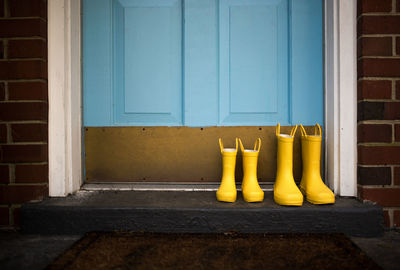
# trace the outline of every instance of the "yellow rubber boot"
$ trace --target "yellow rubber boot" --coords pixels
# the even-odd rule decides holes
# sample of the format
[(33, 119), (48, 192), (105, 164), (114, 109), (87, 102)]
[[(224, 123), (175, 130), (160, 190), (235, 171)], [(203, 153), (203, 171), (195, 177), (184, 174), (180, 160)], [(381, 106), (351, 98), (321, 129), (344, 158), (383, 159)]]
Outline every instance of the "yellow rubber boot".
[(216, 193), (217, 200), (224, 202), (235, 202), (237, 197), (237, 193), (235, 181), (235, 172), (236, 160), (238, 144), (238, 138), (235, 139), (236, 143), (236, 148), (224, 148), (221, 138), (219, 138), (219, 143), (222, 156), (222, 168), (223, 166), (222, 178), (220, 186)]
[(321, 155), (321, 145), (322, 143), (321, 128), (318, 123), (315, 126), (315, 135), (307, 135), (304, 127), (300, 125), (302, 136), (301, 135), (302, 158), (303, 168), (302, 177), (300, 185), (301, 192), (306, 196), (307, 201), (313, 204), (333, 204), (335, 201), (335, 197), (333, 193), (324, 183), (321, 177), (320, 171)]
[[(255, 143), (253, 150), (244, 149), (243, 144), (239, 138), (239, 143), (241, 148), (243, 163), (243, 172), (242, 191), (243, 197), (246, 202), (259, 202), (263, 201), (264, 197), (264, 193), (260, 187), (258, 183), (257, 176), (257, 166), (259, 151), (261, 147), (261, 140), (262, 139), (258, 138)], [(258, 143), (258, 150), (257, 147), (257, 141)]]
[(278, 124), (276, 128), (277, 146), (277, 167), (276, 180), (274, 186), (274, 200), (277, 204), (281, 205), (292, 206), (301, 206), (303, 202), (303, 196), (296, 184), (294, 180), (293, 173), (293, 146), (294, 136), (297, 129), (297, 125), (292, 128), (290, 135), (284, 134), (280, 134), (280, 124)]

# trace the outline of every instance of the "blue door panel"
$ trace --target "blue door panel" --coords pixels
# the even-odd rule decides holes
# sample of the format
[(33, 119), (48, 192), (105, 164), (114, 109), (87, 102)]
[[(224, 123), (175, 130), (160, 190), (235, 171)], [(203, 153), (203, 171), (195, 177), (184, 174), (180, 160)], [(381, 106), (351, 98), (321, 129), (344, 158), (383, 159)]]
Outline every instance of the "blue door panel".
[(84, 126), (191, 126), (274, 125), (278, 122), (285, 125), (323, 123), (323, 0), (112, 0), (83, 0), (83, 70)]
[(277, 121), (288, 123), (289, 109), (287, 105), (288, 89), (287, 77), (288, 69), (288, 26), (287, 0), (220, 0), (220, 118), (220, 125), (262, 125), (273, 124)]
[(114, 4), (114, 66), (115, 116), (114, 123), (119, 124), (129, 123), (133, 125), (180, 125), (182, 121), (182, 14), (181, 0), (154, 0), (150, 1), (138, 0), (116, 0)]
[(112, 59), (111, 54), (112, 46), (111, 42), (112, 26), (111, 22), (112, 18), (111, 0), (85, 0), (82, 7), (83, 13), (82, 17), (83, 29), (82, 41), (83, 45), (82, 54), (83, 52), (83, 98), (84, 104), (83, 108), (84, 126), (109, 126), (113, 125), (112, 115)]
[(297, 0), (291, 2), (291, 53), (291, 83), (292, 95), (292, 115), (291, 123), (301, 123), (304, 125), (313, 125), (317, 122), (322, 124), (324, 120), (323, 97), (323, 36), (323, 2), (320, 0)]

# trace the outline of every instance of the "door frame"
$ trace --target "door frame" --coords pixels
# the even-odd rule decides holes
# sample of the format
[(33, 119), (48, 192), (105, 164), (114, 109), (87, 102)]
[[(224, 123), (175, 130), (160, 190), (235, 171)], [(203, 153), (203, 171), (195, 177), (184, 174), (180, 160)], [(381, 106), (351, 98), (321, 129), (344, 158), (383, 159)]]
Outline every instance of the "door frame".
[[(48, 75), (49, 109), (49, 196), (56, 197), (62, 197), (78, 191), (83, 183), (82, 107), (81, 46), (81, 0), (50, 0), (48, 4)], [(325, 125), (326, 129), (325, 136), (326, 141), (325, 162), (326, 175), (330, 186), (338, 196), (356, 196), (357, 192), (357, 104), (356, 27), (357, 22), (356, 13), (357, 0), (324, 0), (325, 12), (325, 74), (324, 97)]]

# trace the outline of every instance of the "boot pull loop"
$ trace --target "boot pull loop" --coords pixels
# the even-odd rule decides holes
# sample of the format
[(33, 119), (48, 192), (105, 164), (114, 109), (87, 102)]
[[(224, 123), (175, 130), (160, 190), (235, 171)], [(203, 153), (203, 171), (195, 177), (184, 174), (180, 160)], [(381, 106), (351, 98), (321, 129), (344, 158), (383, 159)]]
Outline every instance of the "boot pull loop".
[(219, 138), (219, 144), (221, 152), (222, 154), (224, 149), (223, 145), (222, 140), (223, 139)]
[[(316, 124), (314, 128), (315, 130), (315, 135), (323, 136), (322, 135), (322, 133), (320, 125), (317, 123)], [(319, 130), (319, 135), (318, 133)]]
[(278, 123), (276, 127), (276, 136), (279, 136), (280, 134), (280, 123)]
[(242, 152), (244, 152), (244, 148), (242, 142), (240, 138), (238, 138), (239, 144)]
[[(255, 143), (254, 146), (254, 151), (255, 151), (259, 152), (261, 147), (261, 140), (262, 139), (258, 138)], [(257, 141), (258, 143), (258, 150), (257, 147)]]
[(300, 124), (300, 129), (302, 136), (307, 136), (306, 132), (303, 126), (301, 125)]
[[(236, 148), (235, 152), (237, 153), (238, 147), (238, 138), (235, 138), (235, 144), (236, 142), (235, 150)], [(240, 139), (239, 138), (239, 140), (240, 140)]]
[(295, 137), (294, 136), (297, 130), (298, 126), (299, 125), (297, 125), (293, 127), (290, 134), (291, 137)]

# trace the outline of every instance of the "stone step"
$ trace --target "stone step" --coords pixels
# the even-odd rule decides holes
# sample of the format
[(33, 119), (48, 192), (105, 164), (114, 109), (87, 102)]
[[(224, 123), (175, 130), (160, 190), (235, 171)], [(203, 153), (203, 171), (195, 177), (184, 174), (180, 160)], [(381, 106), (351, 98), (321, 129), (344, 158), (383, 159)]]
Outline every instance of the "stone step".
[(246, 203), (239, 192), (236, 203), (224, 203), (216, 201), (215, 192), (165, 191), (81, 191), (74, 195), (63, 198), (49, 198), (42, 201), (23, 205), (21, 211), (21, 224), (23, 232), (27, 234), (80, 234), (92, 231), (136, 231), (178, 233), (208, 233), (231, 232), (256, 233), (322, 233), (339, 232), (351, 236), (375, 237), (383, 234), (383, 215), (381, 206), (367, 203), (362, 203), (353, 198), (337, 198), (335, 205), (313, 205), (307, 202), (300, 207), (289, 207), (279, 206), (273, 202), (273, 192), (265, 192), (265, 200), (261, 203)]

